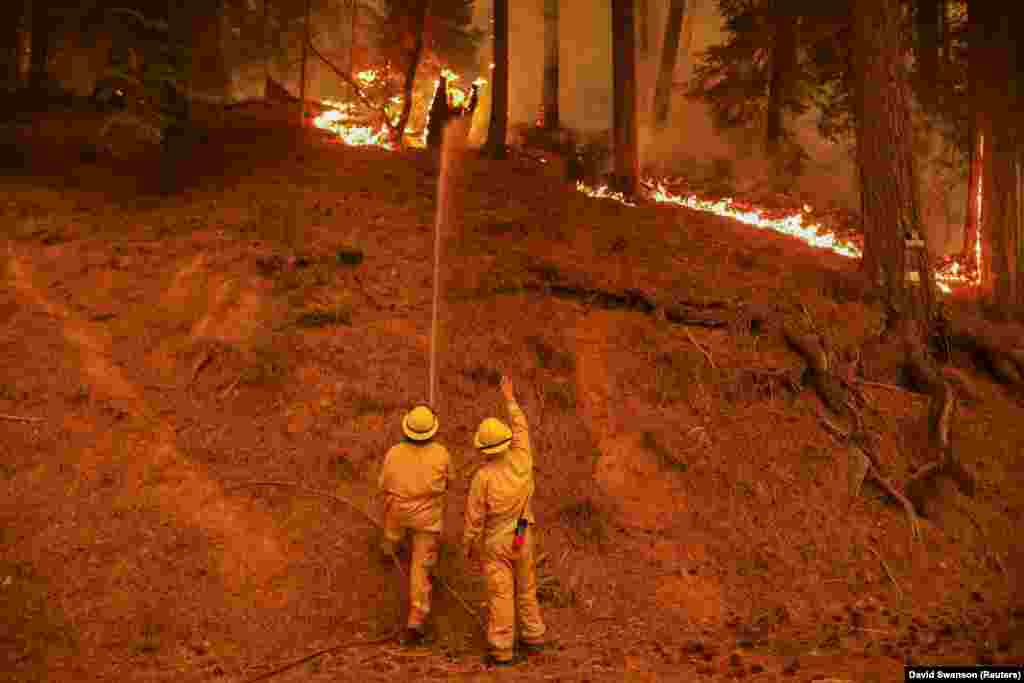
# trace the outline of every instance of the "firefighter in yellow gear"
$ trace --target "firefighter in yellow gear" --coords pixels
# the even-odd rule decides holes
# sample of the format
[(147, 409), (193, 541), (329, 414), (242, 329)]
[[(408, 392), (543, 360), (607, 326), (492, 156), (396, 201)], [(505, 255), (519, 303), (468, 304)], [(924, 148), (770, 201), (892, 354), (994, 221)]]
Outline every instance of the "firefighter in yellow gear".
[(432, 584), (431, 573), (436, 564), (443, 525), (445, 499), (453, 474), (450, 457), (446, 448), (433, 440), (438, 430), (438, 418), (428, 406), (422, 405), (413, 408), (404, 416), (402, 426), (405, 437), (402, 442), (390, 448), (385, 457), (378, 482), (384, 505), (383, 537), (380, 551), (388, 558), (394, 555), (407, 536), (411, 536), (412, 554), (409, 576), (410, 607), (405, 631), (401, 639), (404, 644), (415, 644), (423, 639), (426, 620), (430, 612)]
[(501, 666), (514, 663), (515, 628), (518, 620), (520, 647), (528, 652), (537, 651), (545, 645), (546, 626), (542, 618), (538, 601), (533, 532), (534, 517), (531, 500), (534, 491), (533, 460), (526, 417), (516, 401), (510, 379), (502, 376), (501, 389), (507, 403), (511, 429), (498, 418), (487, 418), (480, 424), (474, 440), (475, 447), (489, 458), (478, 471), (471, 484), (465, 516), (463, 551), (466, 560), (471, 561), (479, 557), (487, 585), (489, 615), (487, 633), (489, 648), (488, 663)]

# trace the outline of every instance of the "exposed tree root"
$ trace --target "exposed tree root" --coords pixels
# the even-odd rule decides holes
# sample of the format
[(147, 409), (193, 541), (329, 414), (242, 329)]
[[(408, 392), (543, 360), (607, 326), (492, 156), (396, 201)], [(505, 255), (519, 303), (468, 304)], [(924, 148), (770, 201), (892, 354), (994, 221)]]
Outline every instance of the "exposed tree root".
[[(677, 300), (661, 307), (657, 302), (638, 290), (628, 289), (617, 292), (557, 281), (559, 275), (550, 268), (535, 267), (528, 270), (541, 277), (542, 282), (527, 282), (512, 291), (525, 291), (574, 300), (611, 310), (624, 310), (662, 317), (672, 324), (716, 328), (727, 327), (730, 322), (730, 317), (710, 312), (712, 311), (728, 312), (736, 306), (722, 301), (699, 301)], [(759, 328), (765, 322), (759, 315), (748, 322), (752, 329)]]
[(968, 351), (984, 359), (991, 373), (1001, 382), (1012, 387), (1020, 392), (1024, 392), (1024, 341), (1016, 332), (1001, 327), (974, 316), (958, 315), (945, 320), (951, 343), (958, 348)]
[(798, 333), (788, 327), (784, 327), (784, 335), (788, 343), (802, 355), (808, 364), (807, 378), (830, 410), (837, 415), (853, 422), (854, 426), (850, 432), (844, 432), (829, 423), (830, 430), (862, 452), (871, 461), (867, 475), (904, 507), (914, 539), (920, 536), (918, 521), (928, 483), (936, 476), (949, 475), (965, 495), (972, 496), (975, 489), (975, 477), (959, 461), (952, 446), (952, 426), (955, 416), (956, 396), (950, 383), (934, 368), (920, 344), (913, 341), (913, 337), (905, 331), (901, 337), (905, 343), (906, 364), (915, 387), (930, 398), (928, 421), (929, 429), (929, 450), (937, 452), (936, 460), (920, 470), (905, 486), (905, 494), (894, 484), (884, 477), (863, 431), (863, 423), (850, 385), (831, 373), (829, 366), (828, 355), (818, 336)]

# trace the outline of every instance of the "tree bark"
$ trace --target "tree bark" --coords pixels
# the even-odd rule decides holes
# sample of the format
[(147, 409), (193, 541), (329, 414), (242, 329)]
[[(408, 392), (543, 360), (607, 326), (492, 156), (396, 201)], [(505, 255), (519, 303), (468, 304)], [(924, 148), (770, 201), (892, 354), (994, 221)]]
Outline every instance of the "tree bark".
[(982, 261), (981, 275), (982, 289), (996, 309), (1003, 313), (1010, 313), (1017, 303), (1020, 276), (1017, 257), (1020, 228), (1018, 221), (1016, 164), (1021, 146), (1018, 131), (1021, 96), (1015, 93), (1014, 82), (1017, 77), (1017, 47), (1011, 27), (1017, 25), (1005, 7), (987, 6), (978, 20), (985, 38), (981, 60), (983, 67), (977, 105), (991, 125), (990, 140), (983, 164), (985, 211), (981, 221)]
[(19, 83), (19, 31), (25, 10), (25, 0), (8, 0), (0, 5), (0, 90), (6, 89), (15, 90)]
[(636, 68), (634, 0), (612, 0), (613, 40), (613, 89), (614, 95), (613, 118), (614, 140), (614, 189), (629, 197), (635, 196), (638, 187), (639, 167), (636, 102)]
[(48, 64), (55, 31), (55, 20), (50, 10), (50, 3), (46, 0), (33, 0), (31, 22), (31, 48), (29, 74), (29, 88), (38, 91), (42, 90), (48, 79)]
[(774, 30), (771, 59), (771, 72), (765, 134), (765, 150), (767, 154), (774, 155), (778, 152), (785, 133), (783, 123), (783, 112), (795, 74), (797, 63), (797, 31), (795, 14), (786, 10), (785, 3), (775, 0), (773, 4), (773, 15)]
[(428, 0), (417, 0), (412, 28), (414, 41), (412, 52), (407, 65), (403, 87), (403, 104), (399, 120), (392, 130), (395, 144), (402, 149), (405, 145), (405, 132), (412, 109), (413, 91), (417, 69), (422, 57), (428, 5)]
[(301, 63), (299, 107), (299, 125), (305, 128), (306, 122), (306, 75), (307, 69), (308, 49), (310, 41), (310, 24), (311, 0), (306, 0), (305, 6), (303, 28), (304, 35), (301, 56)]
[(970, 125), (969, 138), (971, 142), (969, 153), (969, 175), (968, 175), (962, 258), (967, 268), (973, 271), (978, 267), (978, 236), (979, 222), (982, 212), (982, 181), (983, 141), (980, 137), (978, 130), (978, 117), (974, 111), (970, 115)]
[(645, 58), (649, 51), (649, 37), (648, 33), (649, 25), (649, 0), (637, 0), (637, 14), (639, 41), (639, 53)]
[(983, 49), (984, 45), (978, 20), (978, 6), (976, 2), (968, 6), (968, 27), (967, 31), (968, 53), (967, 84), (969, 108), (968, 118), (969, 126), (969, 164), (962, 258), (968, 271), (975, 272), (979, 265), (980, 257), (979, 229), (983, 212), (983, 178), (982, 167), (984, 156), (983, 122), (980, 112), (978, 96), (978, 89), (981, 72)]
[(942, 18), (945, 7), (945, 0), (919, 0), (916, 5), (914, 16), (916, 33), (915, 52), (920, 89), (923, 102), (927, 109), (931, 109), (935, 106), (939, 74), (939, 53), (941, 41)]
[(508, 119), (508, 82), (509, 60), (508, 42), (509, 24), (509, 0), (494, 0), (493, 53), (494, 65), (492, 91), (491, 111), (486, 148), (487, 155), (493, 159), (504, 159), (507, 153), (506, 146)]
[(686, 9), (686, 0), (671, 0), (662, 47), (661, 58), (654, 100), (654, 118), (656, 126), (660, 128), (667, 125), (669, 113), (671, 92), (680, 44), (681, 31)]
[(546, 130), (557, 130), (560, 125), (559, 96), (559, 52), (560, 48), (559, 35), (559, 8), (560, 0), (545, 0), (544, 13), (545, 56), (543, 105), (544, 111), (543, 125)]
[(909, 91), (906, 71), (900, 50), (900, 0), (858, 0), (854, 7), (854, 55), (856, 80), (857, 157), (865, 235), (862, 267), (872, 283), (880, 287), (896, 322), (906, 321), (914, 324), (919, 342), (924, 343), (936, 296), (927, 247), (909, 248), (904, 239), (915, 234), (920, 241), (927, 239), (921, 226), (917, 178), (912, 146)]

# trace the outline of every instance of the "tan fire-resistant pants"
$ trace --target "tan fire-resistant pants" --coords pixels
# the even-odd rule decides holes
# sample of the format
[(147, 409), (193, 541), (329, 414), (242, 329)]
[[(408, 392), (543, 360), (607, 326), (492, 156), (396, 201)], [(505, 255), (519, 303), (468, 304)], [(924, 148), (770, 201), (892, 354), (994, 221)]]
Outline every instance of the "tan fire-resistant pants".
[(527, 528), (524, 545), (517, 548), (513, 542), (513, 535), (509, 534), (502, 539), (488, 539), (483, 552), (482, 562), (487, 584), (489, 601), (488, 638), (492, 656), (496, 659), (507, 661), (513, 659), (515, 627), (518, 615), (519, 638), (522, 643), (541, 643), (546, 630), (537, 597), (537, 581), (532, 528)]
[(407, 533), (411, 536), (412, 546), (412, 554), (409, 580), (410, 608), (407, 620), (407, 628), (421, 628), (430, 612), (432, 585), (431, 572), (437, 563), (440, 540), (440, 533), (421, 531), (400, 526), (386, 516), (381, 551), (386, 555), (395, 554)]

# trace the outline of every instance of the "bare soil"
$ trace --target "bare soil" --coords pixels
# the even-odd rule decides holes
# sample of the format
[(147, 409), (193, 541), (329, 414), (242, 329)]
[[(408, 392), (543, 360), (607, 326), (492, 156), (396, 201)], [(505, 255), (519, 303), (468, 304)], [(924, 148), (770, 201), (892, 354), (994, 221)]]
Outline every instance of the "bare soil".
[[(427, 395), (436, 163), (428, 152), (349, 148), (275, 124), (271, 115), (240, 111), (214, 129), (186, 163), (184, 193), (166, 198), (152, 193), (156, 171), (145, 155), (83, 162), (77, 152), (95, 122), (76, 114), (40, 116), (18, 141), (24, 163), (0, 178), (0, 667), (2, 681), (248, 681), (320, 649), (349, 644), (273, 677), (272, 681), (517, 680), (893, 681), (906, 663), (1024, 662), (1023, 549), (1015, 539), (1024, 509), (1024, 403), (966, 356), (952, 358), (977, 391), (956, 417), (955, 449), (979, 479), (974, 499), (942, 485), (914, 544), (902, 508), (868, 485), (851, 497), (847, 453), (821, 424), (828, 410), (800, 380), (804, 361), (783, 341), (782, 323), (798, 321), (827, 338), (839, 364), (862, 384), (884, 474), (898, 483), (926, 463), (927, 398), (905, 389), (879, 341), (882, 314), (856, 287), (856, 263), (789, 238), (680, 208), (625, 206), (576, 194), (551, 166), (518, 156), (501, 163), (464, 155), (444, 236), (438, 403), (442, 434), (461, 472), (449, 505), (440, 577), (475, 610), (481, 607), (483, 583), (456, 560), (463, 507), (475, 460), (470, 438), (479, 420), (500, 410), (497, 372), (513, 377), (535, 434), (543, 605), (556, 647), (510, 670), (486, 671), (480, 628), (453, 593), (438, 586), (431, 642), (414, 651), (375, 642), (401, 625), (407, 597), (397, 569), (376, 559), (374, 482), (384, 451), (398, 437), (401, 412)], [(659, 304), (712, 304), (721, 327), (677, 325), (661, 316), (546, 294), (539, 274), (584, 287), (638, 291)]]

